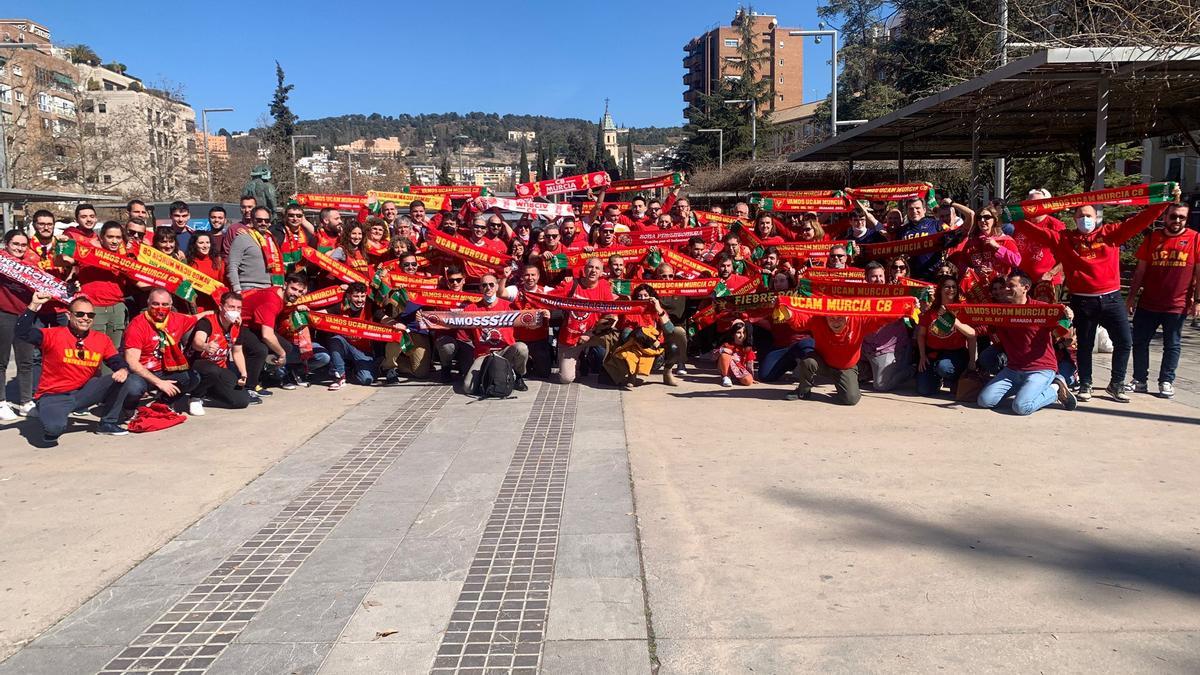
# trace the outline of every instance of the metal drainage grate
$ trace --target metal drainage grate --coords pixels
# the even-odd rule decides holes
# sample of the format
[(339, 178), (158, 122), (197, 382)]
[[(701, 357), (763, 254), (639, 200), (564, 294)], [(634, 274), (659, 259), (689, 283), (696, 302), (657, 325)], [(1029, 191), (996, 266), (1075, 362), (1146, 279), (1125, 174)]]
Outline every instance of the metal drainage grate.
[(204, 579), (104, 667), (101, 673), (203, 673), (291, 575), (299, 567), (382, 474), (431, 421), (453, 394), (449, 387), (431, 387), (411, 399), (362, 438), (361, 442), (284, 508), (274, 519), (251, 537)]
[(576, 409), (577, 385), (556, 386), (542, 385), (527, 421), (434, 662), (433, 674), (443, 674), (494, 669), (535, 675), (541, 658)]

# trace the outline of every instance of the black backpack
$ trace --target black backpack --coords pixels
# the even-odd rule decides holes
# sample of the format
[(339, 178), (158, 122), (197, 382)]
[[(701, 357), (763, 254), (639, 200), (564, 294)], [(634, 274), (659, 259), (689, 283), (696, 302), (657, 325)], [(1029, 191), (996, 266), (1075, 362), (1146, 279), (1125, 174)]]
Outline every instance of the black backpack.
[(475, 381), (475, 392), (470, 392), (481, 399), (492, 398), (503, 399), (513, 397), (516, 374), (508, 360), (496, 353), (490, 353), (482, 362)]

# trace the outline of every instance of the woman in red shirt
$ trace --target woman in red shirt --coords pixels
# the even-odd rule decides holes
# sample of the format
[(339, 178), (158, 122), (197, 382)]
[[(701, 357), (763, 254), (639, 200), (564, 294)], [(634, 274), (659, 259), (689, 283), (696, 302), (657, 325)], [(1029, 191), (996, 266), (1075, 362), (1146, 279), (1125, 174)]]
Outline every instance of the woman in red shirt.
[[(211, 232), (195, 232), (190, 240), (187, 253), (187, 261), (189, 265), (207, 276), (218, 281), (225, 279), (226, 266), (223, 260), (213, 255), (213, 240)], [(217, 299), (205, 294), (198, 294), (196, 301), (197, 306), (203, 310), (216, 311), (217, 307)]]
[[(17, 320), (32, 299), (33, 294), (27, 287), (6, 277), (0, 276), (0, 421), (15, 421), (19, 414), (26, 415), (33, 406), (34, 346), (27, 342), (16, 340), (15, 333)], [(13, 229), (4, 234), (4, 246), (0, 253), (0, 257), (30, 264), (25, 258), (29, 248), (30, 238), (21, 230)], [(19, 394), (16, 409), (10, 406), (4, 397), (10, 352), (16, 355)]]
[(367, 219), (367, 238), (365, 244), (365, 249), (369, 263), (374, 265), (390, 258), (389, 253), (390, 249), (387, 223), (380, 218), (372, 216)]
[(365, 231), (362, 225), (354, 223), (343, 228), (338, 247), (329, 253), (332, 259), (342, 262), (362, 275), (367, 276), (370, 264), (365, 244), (366, 240)]
[(975, 234), (966, 241), (960, 250), (952, 254), (950, 258), (960, 270), (973, 269), (981, 279), (988, 280), (999, 277), (1005, 277), (1021, 264), (1021, 255), (1014, 240), (1003, 233), (998, 211), (991, 205), (981, 210), (976, 218), (977, 226)]
[(973, 328), (959, 321), (944, 309), (945, 305), (958, 302), (958, 284), (954, 277), (945, 276), (938, 279), (933, 302), (929, 310), (922, 312), (917, 332), (918, 358), (916, 385), (918, 393), (925, 396), (930, 396), (940, 392), (944, 383), (952, 387), (964, 370), (974, 370), (976, 358), (976, 334)]
[(743, 386), (748, 386), (754, 383), (754, 366), (756, 355), (750, 344), (749, 333), (745, 321), (737, 318), (726, 333), (718, 350), (717, 366), (722, 379), (720, 383), (722, 387), (732, 387), (734, 381)]

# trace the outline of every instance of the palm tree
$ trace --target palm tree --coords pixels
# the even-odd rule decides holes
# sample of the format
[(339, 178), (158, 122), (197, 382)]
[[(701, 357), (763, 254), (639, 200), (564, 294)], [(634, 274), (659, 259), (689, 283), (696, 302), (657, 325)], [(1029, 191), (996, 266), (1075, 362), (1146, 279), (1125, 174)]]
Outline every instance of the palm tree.
[(104, 65), (103, 67), (111, 71), (119, 74), (124, 75), (127, 69), (127, 65), (114, 61)]
[(81, 63), (93, 66), (98, 66), (101, 60), (97, 53), (89, 46), (81, 43), (70, 47), (67, 50), (68, 56), (73, 63)]

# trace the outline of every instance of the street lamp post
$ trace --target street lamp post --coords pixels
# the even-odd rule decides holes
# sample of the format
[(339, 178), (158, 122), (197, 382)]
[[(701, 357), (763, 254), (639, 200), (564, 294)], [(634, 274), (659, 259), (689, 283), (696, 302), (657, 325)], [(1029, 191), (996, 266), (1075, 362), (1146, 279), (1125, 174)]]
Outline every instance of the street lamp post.
[(293, 190), (298, 193), (298, 177), (296, 153), (296, 144), (295, 142), (297, 138), (304, 139), (311, 139), (317, 137), (314, 135), (301, 134), (303, 135), (293, 135), (290, 137), (291, 141), (292, 162), (293, 174)]
[(756, 99), (734, 99), (723, 101), (727, 104), (740, 104), (749, 103), (751, 107), (752, 139), (752, 161), (756, 161), (757, 155), (757, 103)]
[(352, 161), (353, 150), (347, 149), (349, 185), (349, 194), (354, 195), (353, 178), (353, 159)]
[(838, 127), (865, 123), (868, 120), (838, 120), (838, 30), (823, 29), (824, 24), (821, 22), (822, 30), (799, 30), (789, 31), (789, 36), (812, 36), (816, 38), (816, 43), (819, 44), (823, 36), (831, 37), (832, 56), (831, 63), (831, 81), (832, 85), (831, 98), (831, 135), (836, 137), (838, 133)]
[[(2, 110), (0, 110), (0, 188), (11, 188), (7, 153), (7, 139)], [(12, 209), (10, 201), (3, 201), (2, 208), (3, 225), (0, 231), (6, 231), (12, 227)], [(32, 43), (0, 43), (0, 49), (37, 49), (39, 45)]]
[(202, 109), (202, 120), (204, 139), (203, 144), (206, 168), (207, 186), (208, 202), (214, 201), (213, 188), (213, 182), (211, 170), (211, 165), (209, 149), (209, 134), (207, 122), (207, 114), (211, 112), (232, 112), (234, 108), (217, 108), (213, 109)]
[(699, 129), (697, 133), (718, 133), (719, 143), (719, 172), (723, 172), (723, 129), (716, 128), (718, 129)]

